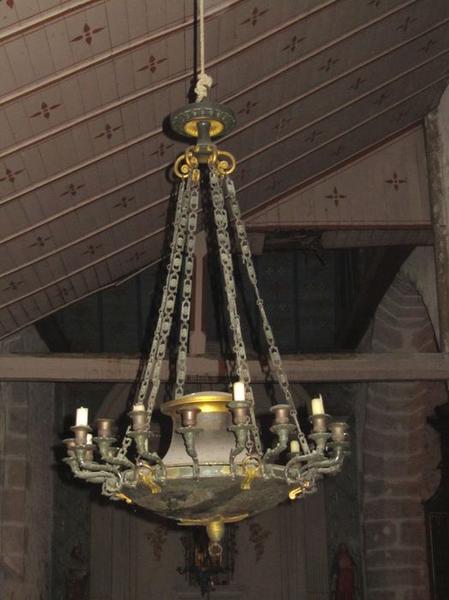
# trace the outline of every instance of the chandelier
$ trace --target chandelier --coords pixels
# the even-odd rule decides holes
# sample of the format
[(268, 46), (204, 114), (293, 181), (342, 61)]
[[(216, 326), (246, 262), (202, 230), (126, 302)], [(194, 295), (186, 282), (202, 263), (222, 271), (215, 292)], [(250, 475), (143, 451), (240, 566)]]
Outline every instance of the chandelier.
[[(212, 139), (229, 132), (235, 125), (235, 114), (227, 107), (207, 100), (207, 94), (212, 82), (204, 71), (204, 6), (200, 1), (200, 25), (201, 73), (196, 87), (197, 101), (171, 114), (171, 128), (178, 134), (192, 138), (196, 141), (175, 161), (174, 172), (179, 179), (167, 275), (151, 347), (143, 369), (134, 403), (129, 413), (130, 423), (119, 445), (113, 434), (113, 419), (97, 418), (95, 436), (89, 425), (88, 408), (77, 408), (74, 437), (64, 440), (67, 451), (66, 461), (75, 477), (101, 485), (102, 493), (112, 499), (133, 503), (184, 525), (203, 525), (208, 529), (210, 555), (220, 555), (225, 523), (237, 522), (255, 514), (274, 507), (287, 498), (294, 499), (316, 491), (317, 482), (324, 474), (336, 474), (341, 468), (349, 446), (346, 422), (332, 419), (325, 412), (321, 395), (311, 401), (310, 432), (307, 437), (301, 428), (295, 403), (258, 287), (256, 273), (231, 174), (237, 163), (231, 154), (218, 148)], [(232, 371), (229, 377), (233, 392), (205, 391), (185, 395), (195, 244), (201, 202), (211, 215), (232, 343)], [(266, 342), (268, 360), (283, 396), (283, 402), (272, 406), (273, 423), (270, 429), (274, 436), (273, 446), (264, 450), (261, 440), (261, 430), (255, 417), (255, 401), (238, 309), (232, 249), (234, 239), (245, 270), (254, 292), (254, 306), (259, 313)], [(179, 320), (174, 399), (160, 404), (160, 411), (172, 419), (173, 429), (169, 449), (163, 457), (151, 449), (151, 421), (161, 383), (160, 375), (174, 319)]]

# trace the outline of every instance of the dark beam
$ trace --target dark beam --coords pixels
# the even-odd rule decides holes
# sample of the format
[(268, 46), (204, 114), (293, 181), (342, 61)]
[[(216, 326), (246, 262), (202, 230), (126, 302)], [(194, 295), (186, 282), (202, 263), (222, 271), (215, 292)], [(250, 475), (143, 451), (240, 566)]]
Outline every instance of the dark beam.
[[(384, 381), (449, 380), (449, 354), (429, 353), (415, 353), (411, 354), (391, 353), (373, 354), (347, 354), (287, 356), (284, 360), (284, 367), (291, 382), (299, 383), (308, 382), (349, 382)], [(40, 381), (115, 382), (134, 382), (137, 375), (140, 360), (137, 356), (81, 354), (0, 354), (0, 381)], [(226, 380), (228, 366), (224, 361), (210, 357), (190, 357), (188, 365), (188, 377), (190, 381), (211, 383)], [(263, 383), (266, 375), (257, 361), (249, 361), (253, 383)], [(168, 374), (167, 363), (163, 364), (162, 379), (166, 380)]]

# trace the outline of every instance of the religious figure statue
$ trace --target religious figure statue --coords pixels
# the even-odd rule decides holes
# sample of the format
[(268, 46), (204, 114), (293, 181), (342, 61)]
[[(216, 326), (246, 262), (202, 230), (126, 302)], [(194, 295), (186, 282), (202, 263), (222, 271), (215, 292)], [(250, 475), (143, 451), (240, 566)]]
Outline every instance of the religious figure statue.
[(333, 591), (332, 600), (356, 600), (356, 566), (347, 545), (344, 543), (340, 543), (337, 552), (334, 562), (333, 575)]

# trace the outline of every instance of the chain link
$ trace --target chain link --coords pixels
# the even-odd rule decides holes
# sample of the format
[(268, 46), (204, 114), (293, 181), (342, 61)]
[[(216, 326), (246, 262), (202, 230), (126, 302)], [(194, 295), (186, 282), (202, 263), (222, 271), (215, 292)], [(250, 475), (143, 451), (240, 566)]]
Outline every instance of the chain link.
[(225, 177), (225, 182), (226, 196), (229, 203), (237, 234), (237, 237), (244, 264), (250, 281), (253, 286), (257, 304), (262, 322), (263, 331), (268, 345), (268, 352), (269, 358), (286, 401), (291, 407), (290, 413), (296, 427), (299, 441), (304, 454), (311, 453), (305, 436), (301, 429), (297, 414), (296, 406), (291, 393), (287, 376), (282, 364), (281, 356), (276, 343), (274, 335), (265, 310), (264, 304), (259, 291), (256, 272), (250, 248), (245, 226), (241, 217), (241, 211), (237, 200), (234, 183), (229, 177)]
[(211, 194), (220, 261), (223, 272), (224, 283), (231, 330), (233, 338), (233, 349), (236, 361), (236, 369), (239, 379), (245, 383), (245, 395), (250, 404), (250, 415), (256, 452), (261, 456), (263, 452), (259, 432), (256, 422), (254, 409), (255, 405), (254, 397), (251, 385), (250, 373), (247, 360), (246, 351), (241, 330), (240, 319), (237, 308), (236, 295), (230, 239), (228, 228), (229, 222), (224, 200), (223, 185), (223, 179), (212, 165), (209, 170)]

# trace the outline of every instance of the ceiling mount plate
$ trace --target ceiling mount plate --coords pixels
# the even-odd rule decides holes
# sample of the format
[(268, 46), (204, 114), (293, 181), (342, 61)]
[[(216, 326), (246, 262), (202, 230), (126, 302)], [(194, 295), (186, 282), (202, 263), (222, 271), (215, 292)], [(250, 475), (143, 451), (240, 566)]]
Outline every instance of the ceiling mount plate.
[(236, 121), (234, 112), (229, 108), (221, 104), (211, 102), (207, 100), (203, 100), (202, 102), (189, 104), (171, 114), (170, 119), (171, 128), (177, 133), (183, 136), (198, 138), (198, 122), (208, 122), (210, 126), (209, 134), (211, 138), (229, 133), (235, 127)]

